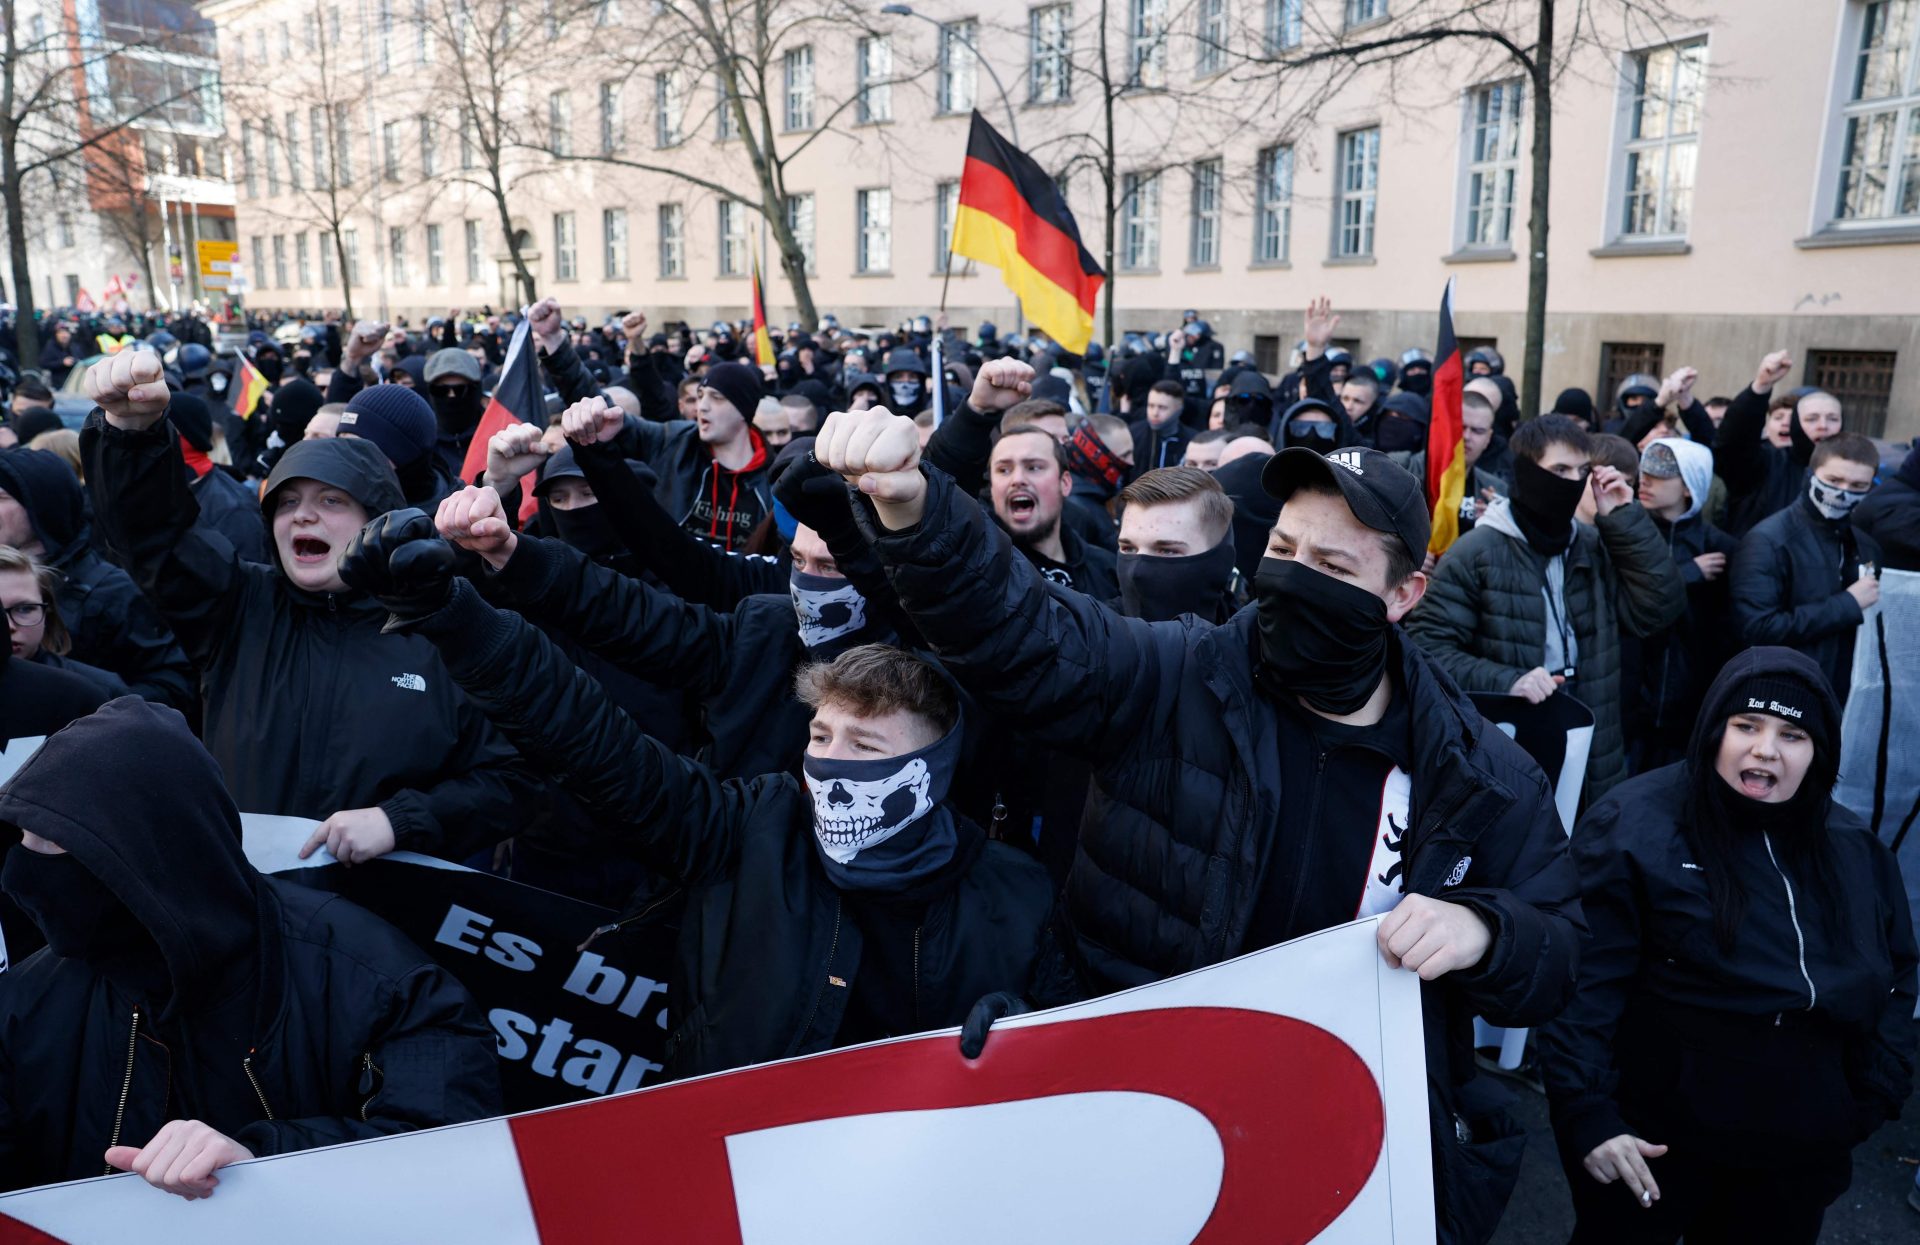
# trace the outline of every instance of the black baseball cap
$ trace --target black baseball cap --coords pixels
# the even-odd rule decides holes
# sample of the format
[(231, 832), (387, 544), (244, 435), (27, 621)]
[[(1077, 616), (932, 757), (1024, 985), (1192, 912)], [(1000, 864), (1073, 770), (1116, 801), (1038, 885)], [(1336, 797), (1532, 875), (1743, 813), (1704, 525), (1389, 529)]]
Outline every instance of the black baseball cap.
[(1274, 454), (1260, 476), (1264, 492), (1282, 504), (1301, 486), (1310, 482), (1329, 483), (1338, 489), (1355, 517), (1370, 529), (1398, 536), (1416, 562), (1426, 553), (1431, 535), (1431, 521), (1422, 484), (1416, 477), (1377, 449), (1355, 447), (1334, 450), (1324, 455), (1306, 447), (1291, 447)]

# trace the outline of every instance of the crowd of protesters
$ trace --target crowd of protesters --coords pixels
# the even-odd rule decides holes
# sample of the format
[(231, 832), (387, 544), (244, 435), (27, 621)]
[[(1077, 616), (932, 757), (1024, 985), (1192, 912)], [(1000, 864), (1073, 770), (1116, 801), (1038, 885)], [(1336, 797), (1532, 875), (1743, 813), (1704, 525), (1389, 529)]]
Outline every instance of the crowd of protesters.
[[(790, 324), (760, 365), (749, 325), (655, 325), (635, 311), (592, 325), (546, 298), (525, 313), (543, 406), (474, 446), (519, 317), (455, 312), (418, 327), (316, 316), (259, 318), (224, 352), (204, 317), (78, 317), (54, 325), (36, 367), (9, 363), (12, 407), (0, 425), (0, 738), (52, 736), (0, 794), (0, 919), (12, 965), (0, 982), (0, 1151), (9, 1188), (127, 1168), (175, 1194), (207, 1197), (234, 1160), (496, 1114), (500, 1095), (486, 1023), (462, 987), (389, 927), (341, 900), (252, 872), (239, 848), (238, 809), (312, 819), (306, 849), (356, 864), (402, 849), (472, 863), (630, 912), (684, 895), (666, 1072), (683, 1077), (952, 1025), (979, 1059), (996, 1018), (1148, 982), (1369, 915), (1384, 957), (1422, 979), (1439, 1239), (1487, 1241), (1515, 1185), (1522, 1143), (1503, 1090), (1474, 1051), (1474, 1020), (1532, 1029), (1582, 1242), (1814, 1241), (1862, 1143), (1910, 1094), (1918, 952), (1894, 856), (1834, 796), (1856, 633), (1878, 601), (1881, 569), (1920, 570), (1920, 450), (1883, 455), (1782, 351), (1707, 386), (1690, 366), (1524, 412), (1496, 350), (1465, 356), (1461, 538), (1435, 555), (1425, 479), (1435, 361), (1422, 349), (1364, 362), (1333, 344), (1340, 317), (1317, 300), (1284, 374), (1267, 374), (1190, 311), (1173, 331), (1074, 354), (1044, 338), (922, 316), (888, 331)], [(1595, 722), (1578, 823), (1564, 826), (1541, 766), (1478, 710), (1470, 693), (1579, 700)], [(93, 410), (75, 436), (50, 405), (76, 365)]]

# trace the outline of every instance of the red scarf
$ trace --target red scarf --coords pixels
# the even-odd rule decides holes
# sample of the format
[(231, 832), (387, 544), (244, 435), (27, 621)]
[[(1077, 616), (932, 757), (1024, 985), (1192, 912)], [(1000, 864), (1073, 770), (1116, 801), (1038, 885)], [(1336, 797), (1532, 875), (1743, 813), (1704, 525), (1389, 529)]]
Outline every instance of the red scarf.
[(187, 466), (194, 472), (196, 479), (203, 478), (215, 465), (206, 453), (195, 448), (182, 436), (179, 441), (183, 458)]

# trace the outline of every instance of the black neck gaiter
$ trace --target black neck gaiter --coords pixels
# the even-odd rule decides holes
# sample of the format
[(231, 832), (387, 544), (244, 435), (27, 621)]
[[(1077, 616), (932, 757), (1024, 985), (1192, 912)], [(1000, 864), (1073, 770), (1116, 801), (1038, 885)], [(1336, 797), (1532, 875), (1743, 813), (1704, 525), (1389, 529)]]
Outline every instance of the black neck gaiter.
[(1310, 707), (1324, 713), (1343, 715), (1355, 712), (1368, 701), (1385, 675), (1392, 629), (1383, 600), (1372, 593), (1289, 559), (1263, 557), (1254, 584), (1263, 685), (1278, 693), (1297, 696)]
[(1585, 474), (1577, 479), (1564, 479), (1525, 457), (1516, 457), (1510, 503), (1515, 522), (1530, 546), (1548, 558), (1565, 553), (1572, 541), (1574, 514), (1589, 484)]

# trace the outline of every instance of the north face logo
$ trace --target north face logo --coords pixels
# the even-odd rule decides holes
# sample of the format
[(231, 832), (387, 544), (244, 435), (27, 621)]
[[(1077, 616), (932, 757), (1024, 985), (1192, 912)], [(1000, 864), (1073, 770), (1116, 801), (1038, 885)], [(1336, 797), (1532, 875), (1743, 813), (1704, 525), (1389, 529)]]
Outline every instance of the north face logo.
[(398, 689), (422, 692), (427, 690), (425, 681), (423, 677), (413, 673), (405, 673), (391, 677), (391, 681)]
[(1327, 461), (1344, 468), (1356, 475), (1364, 475), (1364, 470), (1360, 463), (1361, 453), (1357, 450), (1343, 450), (1325, 456)]

